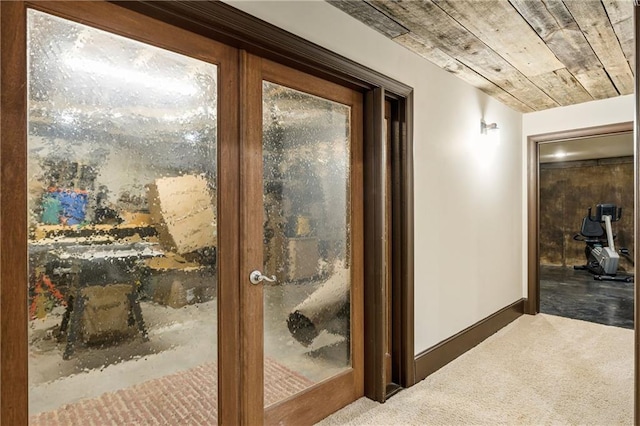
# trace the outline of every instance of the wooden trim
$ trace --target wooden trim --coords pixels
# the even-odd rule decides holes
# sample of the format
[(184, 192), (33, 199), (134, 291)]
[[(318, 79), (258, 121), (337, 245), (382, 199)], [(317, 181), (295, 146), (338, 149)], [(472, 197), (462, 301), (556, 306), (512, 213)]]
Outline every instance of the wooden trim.
[[(353, 91), (351, 104), (351, 211), (355, 214), (351, 218), (352, 267), (351, 276), (352, 283), (351, 294), (351, 347), (352, 367), (354, 371), (355, 389), (354, 400), (364, 395), (364, 377), (365, 373), (364, 358), (364, 337), (365, 333), (364, 302), (364, 267), (365, 263), (364, 250), (364, 218), (366, 214), (364, 207), (364, 149), (364, 113), (363, 108), (364, 100), (361, 93)], [(383, 306), (376, 307), (381, 310)]]
[(614, 135), (620, 133), (627, 133), (633, 130), (633, 122), (623, 122), (610, 124), (563, 131), (553, 132), (528, 136), (538, 143), (557, 142), (573, 140), (605, 135)]
[(349, 106), (353, 106), (355, 103), (353, 97), (354, 90), (344, 86), (317, 77), (269, 60), (262, 59), (262, 79), (271, 82), (302, 92)]
[(524, 312), (525, 299), (520, 299), (442, 342), (424, 351), (415, 357), (416, 371), (416, 381), (420, 381), (474, 347), (525, 313)]
[[(3, 390), (2, 385), (2, 372), (4, 368), (2, 348), (4, 346), (3, 335), (2, 308), (2, 299), (3, 265), (4, 259), (2, 255), (2, 223), (4, 223), (4, 212), (1, 206), (5, 204), (2, 201), (2, 175), (4, 172), (4, 165), (0, 162), (0, 426), (2, 423), (2, 413), (4, 408), (2, 400), (2, 394)], [(6, 52), (3, 43), (4, 37), (1, 29), (5, 27), (2, 23), (2, 6), (0, 3), (0, 90), (2, 87), (2, 82), (5, 70), (1, 65), (5, 61), (2, 52)], [(2, 135), (2, 128), (5, 124), (2, 112), (4, 109), (4, 96), (0, 96), (0, 160), (2, 159), (2, 153), (4, 145)]]
[(28, 280), (27, 251), (27, 195), (25, 191), (27, 174), (27, 127), (26, 70), (27, 62), (26, 39), (26, 8), (24, 2), (0, 2), (1, 15), (0, 34), (0, 81), (2, 85), (0, 101), (0, 126), (2, 130), (0, 144), (0, 309), (2, 321), (0, 331), (0, 378), (0, 425), (27, 425), (28, 413), (27, 375), (28, 371), (27, 322), (27, 284)]
[[(634, 112), (635, 123), (632, 127), (634, 131), (634, 155), (635, 159), (634, 172), (634, 206), (635, 210), (634, 227), (634, 236), (635, 240), (634, 255), (634, 264), (637, 265), (640, 260), (640, 255), (639, 251), (640, 245), (638, 241), (640, 234), (640, 167), (639, 163), (640, 143), (640, 99), (638, 95), (640, 92), (640, 79), (636, 72), (634, 80), (635, 88), (635, 114)], [(640, 317), (640, 301), (638, 297), (638, 293), (640, 289), (637, 278), (634, 284), (634, 321), (635, 325), (634, 330), (634, 425), (640, 425)], [(635, 66), (634, 70), (640, 70), (640, 57), (637, 53), (640, 39), (640, 14), (638, 11), (638, 2), (634, 0), (634, 29), (636, 54), (635, 57)], [(633, 273), (637, 276), (635, 269)]]
[(413, 201), (413, 176), (412, 111), (413, 93), (405, 101), (392, 104), (391, 131), (392, 142), (390, 151), (391, 161), (391, 195), (392, 200), (391, 215), (391, 233), (393, 237), (391, 249), (392, 289), (392, 345), (393, 379), (395, 384), (404, 387), (410, 387), (415, 383), (414, 362), (414, 296), (413, 280), (414, 256), (413, 251), (414, 243), (413, 228), (414, 224)]
[(398, 362), (399, 385), (409, 387), (416, 383), (414, 353), (414, 311), (415, 307), (414, 296), (414, 172), (413, 149), (413, 92), (410, 92), (404, 102), (400, 102), (398, 107), (394, 138), (397, 138), (397, 151), (392, 162), (394, 177), (393, 227), (393, 252), (398, 254), (393, 261), (394, 276), (393, 287), (393, 301), (400, 303), (394, 310), (399, 317), (393, 317), (399, 329), (393, 331), (399, 335)]
[(527, 292), (527, 301), (524, 313), (534, 315), (540, 312), (539, 261), (539, 145), (541, 143), (565, 141), (612, 134), (627, 133), (634, 130), (633, 121), (600, 126), (528, 136), (527, 141), (528, 166), (527, 187), (527, 212), (528, 216), (527, 225), (527, 252), (527, 265), (528, 269), (527, 278), (528, 283)]
[(266, 408), (265, 415), (265, 425), (284, 425), (288, 424), (307, 425), (315, 424), (330, 414), (342, 408), (361, 396), (352, 390), (357, 387), (357, 379), (354, 370), (349, 370), (330, 380), (310, 388), (288, 399)]
[(387, 262), (386, 237), (385, 233), (387, 213), (386, 209), (387, 189), (387, 152), (383, 126), (384, 122), (385, 104), (384, 89), (378, 88), (367, 92), (365, 99), (365, 120), (364, 181), (365, 226), (364, 241), (366, 262), (365, 267), (365, 370), (365, 396), (379, 402), (384, 402), (386, 398), (385, 365), (386, 339), (386, 325), (390, 319), (386, 317), (386, 300), (392, 296), (386, 293)]
[(392, 164), (392, 146), (393, 136), (392, 131), (391, 100), (385, 98), (384, 103), (384, 141), (386, 153), (386, 163), (384, 167), (386, 171), (385, 188), (386, 194), (384, 202), (384, 227), (385, 233), (383, 239), (384, 248), (385, 280), (384, 286), (385, 298), (383, 302), (386, 320), (383, 324), (384, 331), (383, 360), (384, 380), (387, 396), (389, 396), (389, 389), (393, 387), (400, 387), (397, 384), (399, 380), (394, 381), (394, 368), (393, 351), (394, 339), (393, 335), (394, 319), (397, 315), (393, 310), (393, 279), (392, 242), (395, 237), (393, 233), (392, 222), (393, 209), (392, 186), (393, 173)]
[(240, 135), (239, 107), (240, 103), (239, 82), (239, 52), (231, 48), (224, 56), (219, 66), (218, 81), (219, 92), (218, 103), (218, 188), (229, 188), (225, 191), (218, 191), (217, 198), (218, 223), (225, 225), (217, 229), (218, 289), (218, 365), (225, 367), (218, 369), (218, 386), (225, 392), (218, 392), (218, 424), (240, 424), (241, 408), (241, 394), (238, 380), (241, 371), (240, 358), (240, 290), (237, 279), (237, 274), (240, 267), (240, 218), (238, 214), (240, 210), (240, 147), (238, 142)]
[(264, 349), (263, 314), (264, 310), (263, 285), (252, 285), (249, 280), (250, 271), (263, 270), (263, 221), (256, 218), (262, 218), (264, 213), (262, 177), (263, 173), (262, 106), (262, 85), (261, 58), (242, 51), (240, 55), (241, 80), (240, 89), (241, 110), (240, 115), (241, 130), (240, 155), (240, 187), (243, 194), (240, 201), (240, 241), (241, 257), (238, 281), (241, 297), (240, 323), (241, 339), (240, 355), (242, 359), (240, 376), (241, 398), (241, 424), (246, 425), (262, 424), (264, 417)]
[(384, 87), (387, 92), (404, 97), (413, 90), (406, 85), (306, 40), (241, 11), (227, 4), (216, 1), (209, 2), (197, 1), (175, 2), (140, 1), (114, 1), (119, 5), (171, 23), (188, 30), (222, 42), (268, 59), (355, 89), (370, 89), (374, 87)]
[(533, 315), (539, 312), (539, 238), (539, 208), (538, 204), (539, 194), (539, 152), (537, 143), (528, 137), (527, 149), (528, 157), (528, 185), (527, 198), (529, 218), (527, 224), (527, 245), (528, 249), (527, 270), (528, 283), (527, 301), (525, 309), (525, 313)]
[(150, 45), (215, 64), (221, 62), (219, 52), (226, 54), (236, 50), (231, 47), (221, 43), (184, 30), (163, 21), (154, 19), (136, 12), (117, 7), (106, 1), (45, 1), (30, 0), (26, 1), (28, 8), (42, 11), (62, 18), (99, 29)]

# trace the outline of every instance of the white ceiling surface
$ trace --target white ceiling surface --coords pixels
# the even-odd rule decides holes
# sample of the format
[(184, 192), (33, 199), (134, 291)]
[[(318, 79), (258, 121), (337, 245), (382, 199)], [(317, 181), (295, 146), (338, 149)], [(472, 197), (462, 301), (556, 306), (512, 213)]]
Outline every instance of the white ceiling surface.
[(540, 163), (561, 162), (633, 156), (633, 132), (595, 137), (577, 139), (540, 144)]

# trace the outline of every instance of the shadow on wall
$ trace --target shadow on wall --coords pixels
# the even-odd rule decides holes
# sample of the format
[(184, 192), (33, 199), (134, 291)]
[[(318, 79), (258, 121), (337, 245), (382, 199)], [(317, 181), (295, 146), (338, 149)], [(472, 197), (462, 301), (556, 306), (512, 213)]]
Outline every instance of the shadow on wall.
[[(613, 231), (616, 236), (616, 248), (634, 249), (634, 165), (633, 156), (592, 160), (549, 163), (540, 164), (540, 263), (544, 265), (569, 266), (585, 264), (584, 243), (573, 240), (573, 236), (579, 233), (582, 219), (587, 213), (587, 208), (604, 203), (611, 203), (623, 208), (621, 221), (613, 223)], [(621, 258), (620, 270), (633, 271), (633, 266), (625, 259)]]

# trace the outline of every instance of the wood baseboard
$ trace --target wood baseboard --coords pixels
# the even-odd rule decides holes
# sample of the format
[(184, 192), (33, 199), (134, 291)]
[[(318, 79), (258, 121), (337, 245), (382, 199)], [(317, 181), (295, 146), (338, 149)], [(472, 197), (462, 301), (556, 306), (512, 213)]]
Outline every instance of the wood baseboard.
[(523, 314), (526, 299), (523, 298), (507, 306), (464, 330), (415, 356), (415, 382), (422, 380), (439, 369), (474, 347), (493, 334)]

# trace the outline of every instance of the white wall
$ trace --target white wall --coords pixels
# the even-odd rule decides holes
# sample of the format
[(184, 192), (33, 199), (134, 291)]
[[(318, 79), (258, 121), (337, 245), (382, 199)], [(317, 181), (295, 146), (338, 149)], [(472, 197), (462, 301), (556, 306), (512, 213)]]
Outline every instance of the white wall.
[[(233, 6), (414, 87), (415, 218), (415, 349), (418, 353), (438, 343), (522, 297), (522, 176), (521, 115), (391, 41), (323, 1), (229, 1)], [(497, 122), (501, 130), (501, 144), (494, 150), (484, 148), (478, 141), (481, 117), (490, 123)]]
[[(527, 138), (530, 136), (556, 132), (583, 129), (593, 127), (634, 121), (635, 101), (634, 94), (619, 97), (593, 101), (580, 104), (556, 108), (524, 114), (522, 120), (523, 135), (522, 140), (522, 146), (527, 147)], [(522, 181), (524, 197), (522, 201), (523, 223), (523, 265), (527, 265), (527, 196), (527, 168), (528, 160), (526, 147), (522, 151), (523, 159), (523, 172)], [(523, 267), (523, 294), (527, 295), (527, 271)]]
[(593, 101), (580, 104), (523, 114), (523, 141), (526, 145), (527, 136), (592, 127), (617, 123), (630, 122), (634, 121), (634, 95), (627, 95), (609, 99)]

